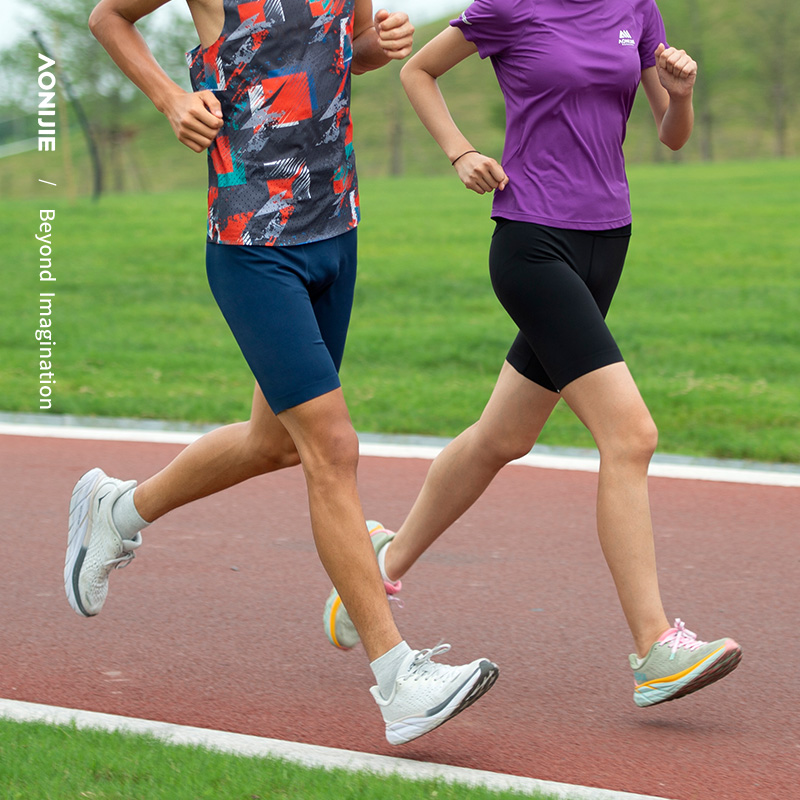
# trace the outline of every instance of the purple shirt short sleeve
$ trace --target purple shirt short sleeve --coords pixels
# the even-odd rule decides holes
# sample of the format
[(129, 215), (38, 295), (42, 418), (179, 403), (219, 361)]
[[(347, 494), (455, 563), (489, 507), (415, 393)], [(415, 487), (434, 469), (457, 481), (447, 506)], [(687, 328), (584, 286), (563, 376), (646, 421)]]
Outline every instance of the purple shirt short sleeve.
[(663, 21), (655, 2), (650, 2), (649, 13), (645, 21), (638, 48), (640, 56), (642, 70), (655, 66), (655, 51), (660, 42), (668, 46)]
[(476, 0), (456, 19), (451, 21), (450, 25), (461, 30), (466, 39), (477, 46), (481, 58), (486, 58), (497, 54), (512, 45), (525, 32), (525, 22), (531, 18), (532, 0)]

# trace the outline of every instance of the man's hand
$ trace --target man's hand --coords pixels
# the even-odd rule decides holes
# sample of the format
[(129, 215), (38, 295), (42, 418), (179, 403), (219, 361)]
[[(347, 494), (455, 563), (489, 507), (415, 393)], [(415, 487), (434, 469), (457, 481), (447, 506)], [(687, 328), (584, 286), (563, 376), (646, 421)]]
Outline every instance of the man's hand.
[(385, 9), (381, 9), (374, 15), (374, 25), (380, 47), (388, 58), (398, 60), (404, 59), (412, 52), (414, 28), (405, 12), (395, 12), (391, 13)]
[(187, 92), (173, 95), (164, 112), (178, 140), (198, 154), (209, 147), (223, 126), (223, 117), (220, 102), (210, 89), (197, 92)]
[(502, 191), (508, 183), (509, 179), (500, 164), (494, 159), (476, 152), (470, 152), (457, 159), (454, 166), (460, 178), (466, 187), (480, 195), (497, 189)]
[(672, 47), (666, 48), (662, 42), (655, 51), (656, 67), (658, 76), (661, 84), (671, 97), (686, 97), (691, 96), (697, 73), (697, 63), (683, 50), (678, 50)]

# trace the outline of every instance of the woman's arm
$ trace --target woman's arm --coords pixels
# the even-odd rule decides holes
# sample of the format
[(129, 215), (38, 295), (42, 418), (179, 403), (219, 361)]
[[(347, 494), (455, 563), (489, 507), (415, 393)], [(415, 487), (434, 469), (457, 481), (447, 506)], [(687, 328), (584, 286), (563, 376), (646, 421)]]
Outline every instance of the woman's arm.
[(155, 59), (134, 23), (164, 4), (169, 0), (101, 0), (90, 15), (89, 26), (93, 34), (126, 76), (148, 96), (158, 110), (166, 116), (179, 140), (197, 153), (209, 146), (222, 126), (222, 114), (219, 102), (211, 91), (187, 92), (170, 79)]
[(655, 54), (657, 62), (654, 66), (643, 71), (641, 81), (647, 97), (658, 129), (660, 141), (675, 151), (680, 149), (688, 140), (693, 128), (694, 114), (692, 102), (693, 90), (697, 72), (697, 64), (684, 51), (659, 44)]
[(450, 160), (465, 186), (479, 194), (499, 189), (504, 189), (509, 180), (500, 164), (493, 159), (479, 153), (462, 133), (454, 121), (439, 88), (437, 79), (457, 64), (478, 51), (477, 47), (465, 39), (460, 30), (451, 27), (445, 30), (414, 55), (401, 70), (401, 81), (413, 107), (423, 124)]

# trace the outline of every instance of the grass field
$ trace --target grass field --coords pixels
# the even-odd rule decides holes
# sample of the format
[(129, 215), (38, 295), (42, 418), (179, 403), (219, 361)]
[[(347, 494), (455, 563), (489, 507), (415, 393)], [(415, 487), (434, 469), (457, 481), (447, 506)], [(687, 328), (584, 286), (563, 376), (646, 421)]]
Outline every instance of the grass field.
[[(660, 452), (800, 463), (800, 307), (799, 160), (774, 162), (645, 166), (630, 168), (634, 214), (634, 236), (622, 282), (608, 320), (660, 428)], [(3, 313), (0, 323), (0, 353), (3, 363), (0, 411), (38, 411), (38, 292), (53, 291), (53, 413), (215, 422), (245, 418), (250, 407), (251, 377), (207, 289), (203, 267), (204, 199), (201, 193), (176, 193), (108, 196), (95, 206), (89, 201), (0, 201), (0, 211), (11, 235), (4, 236)], [(491, 292), (486, 265), (490, 232), (489, 198), (472, 195), (451, 178), (364, 180), (362, 187), (363, 222), (360, 231), (360, 279), (342, 378), (357, 430), (453, 436), (474, 420), (486, 402), (514, 330)], [(544, 432), (542, 443), (561, 446), (592, 446), (588, 435), (567, 409), (559, 407)], [(39, 283), (37, 228), (40, 207), (57, 210), (52, 233), (54, 283)]]
[(66, 800), (74, 798), (93, 798), (97, 800), (275, 800), (379, 800), (386, 797), (395, 800), (510, 800), (523, 797), (547, 800), (547, 795), (525, 795), (508, 791), (495, 792), (482, 788), (448, 783), (442, 780), (412, 781), (395, 776), (378, 776), (365, 773), (304, 767), (282, 760), (240, 756), (184, 745), (167, 745), (152, 737), (119, 732), (111, 733), (38, 723), (21, 723), (0, 719), (0, 784), (3, 800)]

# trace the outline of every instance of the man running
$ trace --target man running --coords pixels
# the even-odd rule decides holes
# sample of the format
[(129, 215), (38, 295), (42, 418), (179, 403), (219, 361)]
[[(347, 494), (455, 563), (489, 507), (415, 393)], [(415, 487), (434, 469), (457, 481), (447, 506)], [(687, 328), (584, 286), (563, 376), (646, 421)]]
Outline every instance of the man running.
[(347, 608), (370, 660), (377, 684), (371, 691), (383, 715), (390, 744), (408, 742), (450, 719), (485, 693), (497, 679), (497, 666), (483, 658), (457, 668), (432, 661), (450, 645), (415, 651), (401, 637), (393, 621), (355, 485), (359, 447), (338, 378), (353, 297), (359, 205), (350, 114), (350, 77), (405, 57), (411, 52), (413, 27), (404, 13), (372, 12), (371, 0), (187, 0), (201, 44), (188, 55), (194, 92), (186, 92), (171, 80), (155, 60), (134, 24), (168, 0), (101, 0), (91, 15), (89, 27), (117, 64), (168, 119), (179, 141), (197, 152), (209, 149), (207, 272), (212, 291), (257, 381), (250, 421), (218, 428), (190, 445), (160, 472), (142, 483), (117, 480), (95, 467), (79, 480), (72, 495), (65, 575), (66, 593), (73, 610), (88, 617), (99, 613), (106, 599), (110, 570), (129, 563), (142, 541), (141, 530), (171, 510), (263, 473), (302, 463), (306, 479), (313, 534), (320, 559)]

